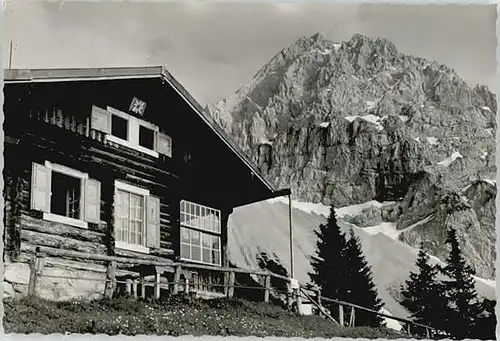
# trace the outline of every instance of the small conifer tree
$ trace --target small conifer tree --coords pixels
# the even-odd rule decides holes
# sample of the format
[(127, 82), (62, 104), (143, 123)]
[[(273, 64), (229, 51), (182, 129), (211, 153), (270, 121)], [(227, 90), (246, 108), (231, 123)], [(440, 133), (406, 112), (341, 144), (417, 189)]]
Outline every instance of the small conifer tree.
[[(346, 244), (345, 236), (342, 232), (337, 223), (333, 205), (330, 209), (330, 213), (326, 223), (319, 226), (319, 231), (314, 231), (318, 238), (316, 255), (312, 257), (311, 263), (313, 270), (309, 275), (312, 282), (320, 288), (322, 296), (341, 300), (345, 298), (345, 286), (347, 283), (346, 273), (347, 269), (343, 254)], [(338, 308), (336, 304), (329, 304), (325, 302), (325, 307), (329, 309), (331, 314), (334, 318), (338, 318)]]
[[(373, 280), (371, 268), (366, 261), (361, 249), (361, 245), (358, 238), (351, 229), (349, 234), (349, 238), (346, 244), (344, 255), (345, 261), (348, 265), (347, 270), (347, 287), (346, 294), (343, 300), (375, 311), (380, 311), (383, 307), (383, 302), (378, 296), (377, 290)], [(370, 312), (360, 310), (356, 312), (356, 325), (361, 325), (375, 327), (385, 326), (383, 318)]]
[[(400, 303), (411, 313), (412, 320), (418, 323), (432, 327), (440, 331), (443, 327), (442, 323), (445, 308), (444, 289), (437, 277), (439, 269), (429, 263), (429, 256), (425, 251), (421, 244), (416, 263), (418, 271), (411, 272), (409, 278), (401, 288), (401, 293), (402, 299)], [(422, 328), (414, 327), (411, 330), (418, 335), (426, 336), (426, 330)]]
[(444, 328), (451, 336), (457, 339), (472, 338), (478, 320), (483, 311), (483, 307), (479, 301), (477, 295), (475, 288), (474, 269), (467, 264), (460, 249), (458, 240), (455, 229), (450, 228), (445, 243), (450, 246), (450, 252), (446, 262), (446, 266), (441, 267), (441, 271), (446, 278), (443, 282), (446, 293), (447, 307), (444, 320)]

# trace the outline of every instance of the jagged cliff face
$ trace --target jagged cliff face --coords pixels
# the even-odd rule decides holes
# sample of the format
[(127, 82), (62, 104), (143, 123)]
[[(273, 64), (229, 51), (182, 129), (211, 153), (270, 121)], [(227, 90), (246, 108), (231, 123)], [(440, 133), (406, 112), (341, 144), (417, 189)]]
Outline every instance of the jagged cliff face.
[(348, 42), (334, 43), (317, 34), (300, 40), (282, 51), (256, 73), (253, 79), (231, 97), (207, 107), (209, 112), (259, 166), (263, 174), (280, 187), (291, 187), (295, 196), (302, 201), (331, 203), (338, 207), (374, 200), (396, 202), (389, 211), (370, 215), (368, 221), (374, 217), (397, 223), (401, 239), (414, 247), (423, 242), (436, 256), (444, 258), (447, 251), (442, 247), (447, 226), (456, 227), (463, 239), (465, 253), (481, 277), (493, 278), (495, 231), (494, 227), (496, 184), (492, 182), (496, 173), (495, 162), (496, 98), (486, 87), (470, 87), (452, 70), (435, 62), (399, 53), (393, 44), (383, 39), (372, 39), (356, 34)]

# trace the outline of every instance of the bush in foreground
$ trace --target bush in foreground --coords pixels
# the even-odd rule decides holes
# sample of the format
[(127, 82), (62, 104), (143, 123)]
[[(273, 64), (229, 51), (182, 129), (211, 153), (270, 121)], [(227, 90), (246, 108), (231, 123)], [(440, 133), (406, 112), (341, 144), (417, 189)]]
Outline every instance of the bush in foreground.
[(153, 302), (139, 301), (123, 297), (111, 300), (54, 302), (33, 298), (25, 298), (17, 300), (5, 300), (4, 330), (8, 333), (40, 333), (44, 334), (59, 333), (86, 333), (115, 335), (119, 334), (130, 335), (150, 334), (163, 335), (176, 335), (252, 336), (264, 337), (269, 336), (294, 337), (339, 337), (386, 338), (393, 339), (405, 336), (389, 329), (361, 327), (340, 329), (328, 320), (318, 316), (298, 316), (275, 305), (237, 300), (216, 300), (202, 301), (185, 298), (170, 298), (161, 302)]

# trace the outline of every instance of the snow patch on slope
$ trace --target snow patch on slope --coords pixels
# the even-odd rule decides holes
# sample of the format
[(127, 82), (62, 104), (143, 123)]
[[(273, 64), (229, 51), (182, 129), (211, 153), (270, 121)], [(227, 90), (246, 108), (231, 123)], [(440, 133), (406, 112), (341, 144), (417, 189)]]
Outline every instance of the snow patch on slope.
[(377, 225), (361, 228), (370, 235), (374, 235), (380, 233), (385, 235), (395, 240), (398, 240), (400, 232), (396, 228), (396, 224), (394, 223), (387, 222), (383, 222)]
[(438, 143), (438, 142), (437, 138), (433, 137), (427, 137), (427, 140), (429, 144), (433, 145), (437, 145)]
[(445, 159), (437, 163), (440, 165), (444, 167), (448, 167), (458, 158), (463, 158), (463, 156), (457, 151), (456, 151), (452, 153), (452, 155)]
[[(386, 318), (384, 318), (387, 328), (389, 328), (397, 331), (401, 331), (403, 328), (403, 326), (397, 321), (392, 319)], [(390, 312), (383, 308), (380, 311), (380, 313), (385, 314), (391, 316), (393, 316)]]
[(350, 122), (352, 122), (357, 118), (359, 118), (375, 125), (378, 130), (382, 130), (384, 129), (382, 125), (380, 124), (381, 118), (372, 114), (367, 114), (369, 115), (360, 116), (356, 115), (352, 116), (347, 116), (344, 118)]

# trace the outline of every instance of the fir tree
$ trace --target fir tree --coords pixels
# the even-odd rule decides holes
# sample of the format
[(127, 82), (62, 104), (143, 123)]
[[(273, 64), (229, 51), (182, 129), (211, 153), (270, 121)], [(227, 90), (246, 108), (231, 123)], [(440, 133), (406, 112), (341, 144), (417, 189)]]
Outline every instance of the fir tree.
[[(345, 299), (345, 289), (344, 285), (347, 283), (346, 274), (346, 264), (342, 255), (346, 245), (345, 235), (341, 231), (337, 223), (334, 207), (331, 205), (330, 214), (326, 223), (319, 226), (319, 231), (314, 231), (318, 238), (316, 256), (313, 256), (311, 262), (313, 272), (309, 274), (311, 281), (319, 287), (321, 291), (321, 296), (341, 300)], [(338, 318), (338, 307), (335, 303), (330, 305), (325, 302), (325, 306), (334, 318)]]
[[(347, 268), (347, 283), (348, 287), (346, 291), (346, 295), (343, 300), (372, 310), (379, 311), (383, 307), (383, 303), (379, 297), (374, 283), (372, 277), (372, 272), (370, 267), (367, 263), (362, 253), (361, 246), (359, 239), (354, 235), (354, 231), (350, 229), (350, 237), (346, 243), (344, 255), (345, 261), (349, 266)], [(366, 312), (361, 310), (356, 310), (356, 325), (361, 325), (375, 327), (383, 326), (384, 322), (383, 318), (370, 312)]]
[[(410, 272), (409, 278), (401, 288), (402, 299), (400, 303), (411, 313), (412, 320), (418, 323), (432, 327), (440, 331), (443, 327), (442, 323), (445, 311), (444, 289), (437, 277), (439, 270), (436, 266), (429, 264), (429, 256), (424, 250), (421, 244), (416, 263), (419, 272)], [(426, 336), (426, 330), (413, 326), (412, 331), (416, 334)]]
[(447, 265), (441, 268), (442, 273), (448, 279), (443, 281), (444, 287), (446, 291), (446, 297), (448, 304), (444, 321), (445, 325), (445, 330), (453, 337), (458, 339), (471, 338), (474, 331), (476, 323), (483, 310), (481, 304), (478, 300), (477, 294), (475, 290), (474, 269), (467, 264), (461, 252), (455, 229), (450, 228), (445, 243), (450, 246), (450, 254), (446, 261)]
[(478, 319), (475, 328), (474, 333), (469, 337), (483, 340), (496, 340), (496, 318), (495, 311), (496, 301), (494, 300), (485, 299), (481, 302), (483, 310), (482, 315)]

